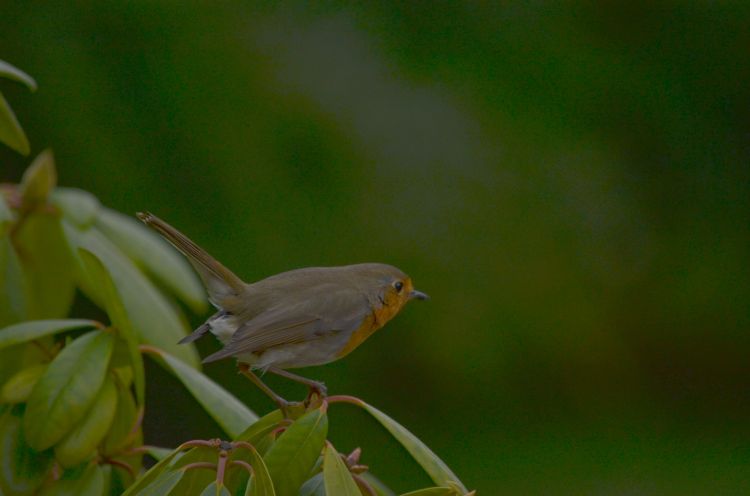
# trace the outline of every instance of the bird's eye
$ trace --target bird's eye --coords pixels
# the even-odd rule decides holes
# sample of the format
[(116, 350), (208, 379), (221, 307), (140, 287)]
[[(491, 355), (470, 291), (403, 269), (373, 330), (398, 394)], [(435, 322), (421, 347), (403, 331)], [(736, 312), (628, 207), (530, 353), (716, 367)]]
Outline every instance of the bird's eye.
[(403, 283), (400, 281), (396, 281), (393, 285), (397, 292), (400, 292), (403, 288)]

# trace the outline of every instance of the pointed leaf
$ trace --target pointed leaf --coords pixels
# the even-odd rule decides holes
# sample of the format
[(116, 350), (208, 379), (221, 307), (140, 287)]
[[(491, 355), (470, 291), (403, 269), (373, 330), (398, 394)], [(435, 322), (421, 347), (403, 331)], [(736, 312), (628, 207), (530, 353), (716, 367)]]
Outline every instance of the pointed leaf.
[(200, 372), (188, 366), (168, 353), (156, 349), (150, 350), (160, 358), (159, 362), (163, 365), (181, 381), (193, 396), (228, 435), (233, 438), (245, 430), (249, 425), (258, 420), (258, 416), (222, 387)]
[(76, 339), (56, 356), (33, 389), (27, 405), (24, 421), (24, 427), (30, 447), (40, 451), (52, 446), (65, 436), (83, 417), (93, 402), (104, 381), (106, 371), (112, 351), (114, 339), (112, 335), (101, 331), (93, 331)]
[(324, 406), (302, 416), (284, 431), (265, 456), (264, 460), (274, 483), (274, 487), (278, 496), (296, 496), (301, 486), (308, 478), (311, 470), (321, 453), (328, 432), (328, 420)]
[(164, 496), (169, 494), (181, 480), (185, 473), (185, 472), (181, 470), (164, 473), (158, 477), (149, 485), (139, 492), (135, 493), (128, 490), (123, 496), (131, 494), (137, 494), (140, 496)]
[(97, 221), (97, 227), (130, 258), (152, 275), (189, 305), (191, 309), (197, 313), (205, 311), (207, 306), (207, 296), (198, 278), (192, 268), (183, 256), (159, 236), (143, 226), (139, 221), (109, 209), (103, 209)]
[(39, 205), (46, 204), (51, 191), (56, 187), (57, 181), (57, 173), (54, 158), (52, 151), (48, 149), (41, 152), (23, 174), (19, 187), (21, 198), (21, 210), (28, 211)]
[(158, 462), (163, 460), (174, 452), (174, 450), (168, 448), (164, 448), (156, 446), (147, 445), (143, 447), (147, 454)]
[(46, 336), (74, 329), (91, 328), (101, 327), (101, 325), (95, 321), (83, 319), (49, 319), (24, 322), (0, 329), (0, 349), (40, 338)]
[[(182, 453), (179, 448), (177, 448), (164, 457), (144, 474), (132, 485), (124, 492), (122, 496), (129, 496), (137, 494), (144, 494), (140, 492), (150, 486), (157, 480), (163, 480), (163, 474), (166, 474), (175, 460)], [(175, 486), (179, 482), (179, 478), (175, 483)]]
[(367, 482), (374, 491), (377, 496), (396, 496), (394, 492), (389, 488), (380, 480), (370, 472), (366, 472), (359, 475), (366, 482)]
[(230, 492), (223, 485), (219, 486), (216, 481), (212, 481), (201, 493), (201, 496), (231, 496)]
[(174, 469), (185, 473), (178, 484), (174, 489), (171, 494), (178, 496), (193, 494), (197, 494), (207, 486), (211, 481), (216, 479), (216, 471), (207, 469), (195, 469), (185, 470), (185, 467), (189, 464), (197, 462), (209, 462), (216, 465), (218, 458), (218, 453), (214, 448), (201, 447), (191, 449), (176, 461), (174, 465)]
[(101, 206), (98, 199), (93, 195), (86, 191), (74, 188), (58, 187), (51, 194), (51, 203), (59, 208), (65, 217), (78, 227), (83, 228), (89, 227), (96, 219), (98, 213)]
[(326, 443), (326, 446), (323, 465), (323, 475), (325, 484), (326, 494), (341, 496), (362, 496), (346, 465), (336, 450), (330, 443)]
[(257, 420), (248, 427), (234, 439), (238, 441), (246, 441), (253, 445), (257, 444), (262, 437), (276, 429), (284, 417), (280, 410), (275, 410)]
[(98, 292), (103, 298), (107, 313), (119, 334), (127, 343), (134, 379), (137, 403), (143, 405), (145, 397), (145, 375), (143, 359), (138, 347), (138, 339), (118, 291), (108, 271), (97, 257), (92, 253), (82, 249), (79, 254), (84, 267), (92, 282), (97, 288)]
[(178, 341), (187, 334), (187, 326), (177, 307), (170, 302), (122, 252), (93, 226), (83, 232), (64, 221), (65, 232), (70, 244), (76, 247), (74, 251), (79, 261), (81, 285), (88, 296), (100, 306), (104, 306), (103, 295), (97, 293), (95, 282), (83, 267), (77, 248), (84, 248), (96, 255), (110, 274), (134, 330), (141, 342), (153, 345), (168, 352), (196, 368), (200, 367), (200, 360), (194, 345), (179, 345)]
[(81, 421), (54, 447), (56, 460), (66, 469), (78, 465), (94, 456), (98, 445), (103, 440), (111, 425), (115, 415), (117, 404), (117, 391), (113, 380), (108, 377), (101, 388), (93, 404), (82, 421)]
[(27, 319), (27, 307), (26, 296), (29, 292), (20, 261), (9, 238), (4, 236), (0, 238), (0, 326), (4, 326)]
[(33, 92), (37, 90), (37, 85), (34, 79), (23, 71), (19, 69), (7, 62), (0, 60), (0, 77), (2, 77), (19, 82), (25, 85)]
[(35, 364), (19, 371), (6, 381), (0, 390), (0, 402), (13, 404), (26, 402), (35, 384), (43, 374), (47, 368), (47, 364)]
[(46, 213), (31, 213), (20, 225), (14, 236), (16, 250), (21, 262), (28, 291), (27, 296), (29, 317), (33, 319), (61, 318), (67, 315), (72, 304), (75, 290), (74, 269), (74, 260), (64, 236), (59, 218)]
[(465, 487), (458, 478), (444, 462), (421, 441), (409, 431), (384, 413), (372, 406), (362, 401), (361, 406), (377, 419), (410, 454), (417, 461), (436, 484), (447, 485), (451, 482), (455, 483), (464, 493), (468, 492)]
[(304, 483), (300, 490), (299, 496), (327, 496), (324, 479), (323, 473), (321, 471)]
[(432, 487), (409, 492), (402, 495), (403, 496), (461, 496), (452, 489), (448, 487)]
[(53, 459), (50, 451), (38, 452), (31, 449), (26, 442), (22, 427), (22, 407), (15, 408), (6, 410), (0, 417), (0, 494), (6, 490), (7, 494), (24, 495), (32, 493), (45, 480), (47, 473), (52, 466)]
[(0, 142), (4, 143), (11, 148), (25, 156), (29, 154), (30, 148), (28, 140), (13, 111), (1, 92), (0, 93)]
[(275, 496), (275, 492), (273, 482), (263, 459), (255, 448), (249, 450), (249, 462), (253, 469), (253, 475), (248, 481), (245, 492), (245, 496)]

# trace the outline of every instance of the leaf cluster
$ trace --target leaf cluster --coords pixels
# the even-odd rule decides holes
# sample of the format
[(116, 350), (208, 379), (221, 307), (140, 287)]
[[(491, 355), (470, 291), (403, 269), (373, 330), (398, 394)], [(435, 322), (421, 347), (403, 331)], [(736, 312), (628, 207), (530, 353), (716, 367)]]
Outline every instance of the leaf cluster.
[[(92, 194), (77, 189), (58, 187), (53, 155), (47, 151), (36, 157), (18, 185), (2, 185), (0, 192), (0, 495), (204, 495), (287, 496), (390, 495), (394, 494), (360, 462), (360, 448), (348, 455), (339, 454), (328, 440), (328, 407), (347, 403), (366, 410), (397, 440), (424, 469), (437, 486), (408, 493), (412, 496), (465, 495), (468, 490), (445, 464), (416, 437), (385, 414), (361, 400), (349, 396), (315, 397), (283, 414), (278, 409), (260, 418), (231, 394), (200, 372), (198, 354), (192, 345), (176, 345), (188, 331), (178, 300), (196, 313), (206, 309), (204, 291), (188, 264), (165, 242), (131, 218), (104, 207)], [(173, 450), (144, 445), (140, 425), (146, 410), (143, 355), (148, 355), (177, 378), (232, 440), (189, 440)], [(107, 313), (109, 323), (68, 317), (78, 291)], [(9, 119), (0, 94), (0, 139), (23, 152), (24, 148), (7, 133)], [(32, 85), (33, 81), (15, 68), (0, 62), (0, 74)], [(145, 454), (159, 461), (149, 471), (142, 468)]]

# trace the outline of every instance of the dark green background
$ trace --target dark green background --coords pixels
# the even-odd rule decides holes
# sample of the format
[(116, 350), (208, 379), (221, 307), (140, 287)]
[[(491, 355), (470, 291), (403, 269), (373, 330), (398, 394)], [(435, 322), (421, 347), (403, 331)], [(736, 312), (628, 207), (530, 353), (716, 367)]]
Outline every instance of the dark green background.
[[(88, 3), (5, 2), (0, 13), (0, 57), (34, 75), (41, 89), (34, 95), (8, 81), (1, 86), (28, 133), (35, 153), (48, 146), (55, 150), (62, 185), (83, 187), (120, 212), (149, 209), (177, 226), (249, 281), (294, 267), (380, 261), (403, 267), (433, 301), (415, 304), (345, 360), (302, 372), (327, 382), (332, 392), (358, 395), (394, 416), (428, 443), (471, 486), (490, 494), (740, 494), (750, 486), (750, 273), (750, 69), (750, 7), (725, 3), (722, 9), (631, 2), (555, 7), (539, 3), (397, 3), (309, 8), (173, 2)], [(369, 418), (349, 406), (332, 407), (331, 438), (341, 451), (364, 446), (363, 462), (399, 491), (426, 485), (427, 479)], [(185, 438), (218, 436), (218, 429), (171, 378), (150, 367), (146, 431), (148, 442), (174, 445)], [(260, 413), (272, 405), (240, 377), (228, 360), (205, 368)], [(2, 148), (0, 180), (17, 181), (28, 161)], [(269, 377), (279, 391), (301, 397), (303, 390)], [(217, 343), (205, 340), (201, 353), (217, 350)]]

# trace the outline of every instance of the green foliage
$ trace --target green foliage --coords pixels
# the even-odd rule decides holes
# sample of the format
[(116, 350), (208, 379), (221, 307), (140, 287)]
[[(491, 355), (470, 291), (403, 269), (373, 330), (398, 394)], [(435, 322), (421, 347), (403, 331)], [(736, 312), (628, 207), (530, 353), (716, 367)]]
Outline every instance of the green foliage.
[[(29, 142), (14, 113), (0, 91), (0, 142), (4, 143), (15, 150), (24, 155), (29, 155)], [(27, 86), (31, 91), (35, 91), (37, 87), (36, 82), (28, 75), (19, 69), (4, 61), (0, 60), (0, 78), (10, 79), (23, 84)]]
[[(0, 372), (0, 494), (29, 495), (159, 495), (264, 496), (394, 494), (358, 463), (360, 450), (342, 457), (328, 441), (328, 401), (318, 398), (289, 408), (287, 419), (278, 409), (260, 418), (234, 396), (200, 372), (197, 352), (192, 345), (178, 346), (177, 341), (187, 333), (186, 320), (172, 298), (177, 297), (196, 312), (205, 310), (204, 292), (190, 266), (163, 241), (128, 217), (107, 209), (91, 194), (77, 189), (57, 187), (57, 175), (52, 152), (44, 152), (31, 164), (19, 185), (4, 188), (0, 197)], [(144, 446), (140, 426), (144, 412), (146, 382), (142, 353), (147, 353), (178, 379), (232, 441), (187, 441), (175, 450)], [(368, 410), (397, 439), (436, 482), (450, 487), (445, 494), (466, 494), (465, 488), (445, 464), (417, 438), (380, 411), (356, 398), (331, 396), (330, 403), (349, 402)], [(87, 319), (69, 317), (77, 289), (107, 314), (110, 325)], [(0, 74), (29, 83), (24, 74), (0, 63)], [(144, 451), (160, 460), (149, 471), (141, 471)], [(0, 140), (7, 139), (3, 134), (0, 112)]]

